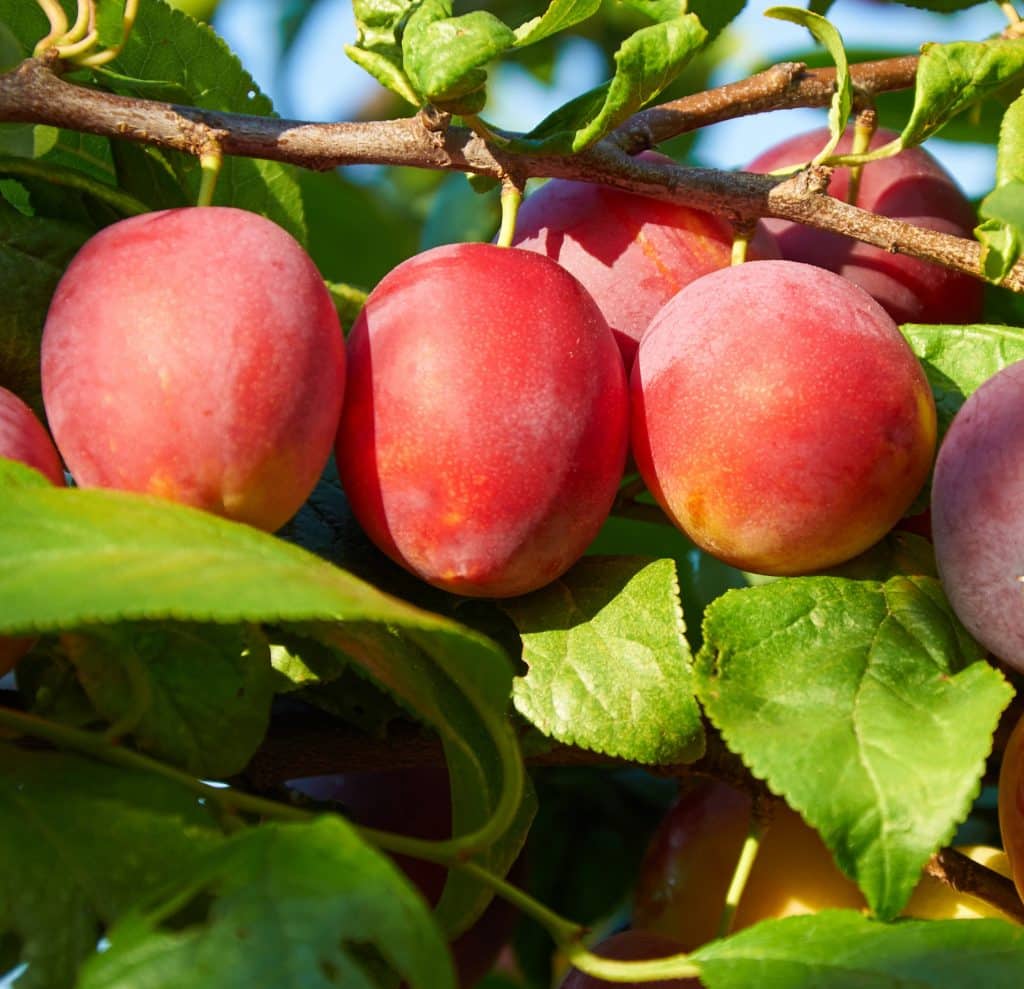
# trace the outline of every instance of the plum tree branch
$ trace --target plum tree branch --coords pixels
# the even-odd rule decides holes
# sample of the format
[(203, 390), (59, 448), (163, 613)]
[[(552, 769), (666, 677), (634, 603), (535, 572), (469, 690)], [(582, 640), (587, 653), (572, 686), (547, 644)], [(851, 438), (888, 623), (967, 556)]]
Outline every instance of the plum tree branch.
[[(871, 214), (827, 195), (828, 169), (813, 169), (786, 180), (755, 174), (669, 165), (630, 157), (632, 153), (681, 133), (727, 119), (784, 108), (827, 105), (834, 85), (834, 70), (808, 68), (796, 63), (783, 63), (747, 79), (642, 111), (596, 145), (576, 155), (517, 154), (498, 148), (470, 130), (420, 115), (389, 121), (317, 123), (212, 111), (108, 93), (62, 80), (52, 59), (29, 59), (0, 77), (0, 121), (44, 124), (176, 150), (200, 158), (215, 146), (224, 154), (274, 160), (320, 171), (342, 165), (373, 163), (475, 173), (503, 179), (509, 176), (559, 177), (599, 183), (712, 211), (746, 224), (759, 217), (777, 217), (840, 233), (896, 253), (907, 253), (981, 278), (981, 247), (976, 242)], [(913, 86), (917, 57), (906, 56), (852, 66), (855, 87), (862, 105), (874, 94)], [(1024, 264), (1021, 260), (1002, 283), (1013, 291), (1024, 292)]]

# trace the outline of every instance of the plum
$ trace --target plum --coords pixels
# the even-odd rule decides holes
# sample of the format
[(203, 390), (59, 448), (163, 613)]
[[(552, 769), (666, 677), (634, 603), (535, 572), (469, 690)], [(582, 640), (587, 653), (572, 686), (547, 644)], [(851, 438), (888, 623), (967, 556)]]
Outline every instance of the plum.
[[(592, 183), (552, 179), (525, 199), (517, 218), (514, 246), (546, 254), (571, 272), (590, 291), (616, 337), (627, 371), (631, 368), (639, 340), (657, 311), (681, 288), (700, 275), (729, 266), (734, 232), (726, 219), (681, 204), (665, 202)], [(748, 253), (752, 259), (779, 257), (773, 238), (759, 226)], [(643, 157), (672, 164), (666, 156), (645, 152)]]
[[(839, 235), (776, 219), (762, 221), (775, 238), (783, 258), (822, 266), (855, 282), (875, 298), (898, 323), (975, 323), (982, 314), (983, 286), (978, 279), (920, 259), (895, 253)], [(977, 221), (973, 209), (953, 179), (925, 149), (914, 147), (864, 166), (856, 204), (860, 208), (929, 229), (969, 238)], [(767, 172), (811, 160), (827, 142), (828, 131), (824, 129), (791, 137), (760, 155), (747, 167), (751, 172)], [(836, 168), (829, 186), (830, 194), (845, 201), (849, 196), (849, 168)], [(897, 134), (880, 128), (873, 136), (872, 148), (896, 139)], [(846, 132), (838, 145), (837, 154), (850, 151), (853, 132)]]
[(42, 341), (43, 401), (57, 445), (76, 482), (83, 487), (110, 487), (165, 497), (273, 531), (296, 512), (316, 484), (329, 456), (337, 428), (344, 388), (344, 340), (331, 298), (310, 257), (286, 231), (255, 213), (227, 207), (192, 207), (155, 212), (123, 220), (100, 231), (76, 255), (58, 285), (47, 316)]
[(932, 487), (931, 518), (937, 565), (946, 594), (960, 620), (978, 641), (1007, 664), (1024, 673), (1024, 528), (1020, 507), (1024, 489), (1024, 361), (1003, 368), (971, 394), (952, 421), (939, 450)]
[(624, 467), (628, 437), (628, 392), (622, 362), (606, 321), (584, 288), (558, 264), (534, 252), (474, 243), (438, 247), (411, 258), (390, 272), (372, 291), (349, 337), (349, 371), (337, 452), (338, 471), (355, 516), (378, 548), (428, 583), (462, 595), (500, 597), (525, 593), (553, 581), (581, 556), (609, 513)]
[(687, 286), (658, 313), (640, 345), (631, 380), (633, 454), (645, 482), (665, 512), (696, 543), (713, 556), (740, 569), (772, 575), (809, 573), (843, 562), (871, 546), (896, 524), (927, 479), (934, 449), (937, 423), (933, 397), (921, 366), (889, 316), (863, 290), (830, 271), (791, 261), (753, 261), (706, 275)]

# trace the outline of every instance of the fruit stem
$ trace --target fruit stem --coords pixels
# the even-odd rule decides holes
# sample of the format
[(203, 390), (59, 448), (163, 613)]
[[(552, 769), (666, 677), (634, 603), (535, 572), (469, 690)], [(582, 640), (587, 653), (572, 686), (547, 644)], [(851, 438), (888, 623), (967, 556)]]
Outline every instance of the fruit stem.
[[(121, 40), (116, 46), (83, 58), (76, 59), (76, 64), (83, 67), (99, 67), (112, 61), (121, 53), (134, 25), (138, 10), (138, 0), (126, 0), (122, 21), (122, 35)], [(91, 5), (95, 0), (87, 0)]]
[(518, 213), (523, 197), (523, 185), (508, 175), (502, 178), (502, 189), (500, 198), (501, 208), (501, 224), (496, 243), (502, 247), (510, 247), (513, 241)]
[(655, 980), (697, 978), (702, 970), (684, 953), (639, 961), (624, 961), (602, 957), (591, 952), (578, 942), (561, 945), (562, 950), (570, 963), (578, 970), (601, 980), (609, 982), (626, 982), (631, 984)]
[(765, 830), (770, 822), (771, 805), (761, 796), (755, 796), (749, 829), (732, 877), (726, 896), (725, 903), (720, 919), (717, 937), (725, 937), (731, 932), (738, 907), (760, 848), (760, 844)]
[(200, 186), (197, 198), (197, 206), (208, 206), (212, 204), (216, 186), (223, 163), (223, 156), (219, 145), (212, 143), (200, 156), (201, 177)]
[(1022, 20), (1021, 16), (1011, 2), (1000, 2), (999, 5), (1011, 26), (1020, 24)]
[[(877, 128), (878, 119), (876, 110), (872, 107), (868, 107), (861, 110), (856, 116), (851, 154), (860, 155), (866, 153)], [(847, 199), (848, 204), (856, 206), (861, 182), (862, 173), (864, 164), (851, 165)]]
[(737, 231), (732, 243), (730, 265), (735, 266), (744, 263), (747, 259), (749, 245), (751, 237), (751, 231), (742, 232)]
[(64, 11), (58, 0), (37, 0), (37, 3), (47, 17), (51, 31), (36, 44), (33, 54), (36, 58), (55, 44), (68, 33), (69, 25)]

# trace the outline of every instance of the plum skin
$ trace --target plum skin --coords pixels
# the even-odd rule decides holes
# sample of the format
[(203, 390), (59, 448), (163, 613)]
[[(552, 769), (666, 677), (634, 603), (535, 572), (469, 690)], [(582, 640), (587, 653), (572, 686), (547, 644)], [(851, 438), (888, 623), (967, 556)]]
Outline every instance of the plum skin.
[(573, 277), (548, 258), (531, 252), (485, 244), (457, 244), (431, 249), (397, 266), (372, 291), (349, 337), (349, 370), (337, 451), (339, 474), (355, 516), (377, 546), (398, 563), (432, 585), (464, 595), (498, 597), (527, 593), (557, 578), (580, 557), (609, 513), (624, 466), (628, 439), (628, 396), (624, 370), (612, 335), (593, 300)]
[[(982, 317), (983, 287), (981, 280), (926, 261), (785, 220), (767, 219), (763, 224), (774, 235), (783, 258), (819, 265), (852, 280), (875, 298), (898, 323), (973, 323)], [(856, 205), (863, 209), (940, 232), (971, 239), (976, 219), (971, 205), (953, 179), (925, 149), (914, 146), (888, 158), (869, 163), (863, 169)], [(753, 172), (770, 172), (787, 165), (809, 162), (829, 140), (827, 128), (795, 136), (765, 151), (746, 167)], [(849, 187), (849, 168), (836, 168), (831, 176), (829, 194), (846, 201)], [(872, 149), (898, 138), (898, 134), (881, 128), (872, 136)], [(852, 145), (852, 131), (846, 131), (834, 153), (849, 153)]]
[(313, 262), (289, 233), (255, 213), (227, 207), (192, 207), (155, 212), (123, 220), (97, 233), (75, 256), (59, 284), (47, 315), (42, 342), (43, 399), (57, 445), (77, 483), (84, 487), (108, 487), (162, 496), (271, 531), (291, 518), (311, 492), (329, 456), (340, 413), (344, 383), (344, 340), (331, 298)]
[[(36, 469), (55, 485), (64, 486), (64, 474), (60, 458), (45, 428), (26, 403), (8, 389), (0, 387), (0, 456), (18, 461)], [(32, 637), (0, 637), (0, 677), (9, 672), (35, 641)]]
[(932, 393), (919, 363), (890, 318), (866, 293), (836, 274), (794, 261), (754, 261), (707, 275), (687, 286), (659, 312), (641, 343), (631, 377), (633, 454), (646, 484), (673, 522), (709, 554), (740, 569), (774, 575), (810, 573), (842, 562), (870, 547), (896, 524), (923, 485), (931, 465), (937, 428)]
[(1010, 869), (1018, 893), (1024, 898), (1024, 717), (1018, 719), (1004, 749), (998, 784), (998, 815), (1001, 838), (1009, 861)]
[[(639, 341), (654, 315), (676, 292), (698, 276), (730, 265), (734, 231), (724, 218), (677, 203), (671, 203), (593, 183), (552, 179), (525, 199), (517, 217), (514, 246), (546, 254), (573, 274), (593, 296), (616, 337), (627, 371), (631, 368)], [(752, 260), (779, 257), (773, 237), (760, 225), (749, 247)], [(646, 151), (640, 156), (652, 162), (675, 164), (669, 157)]]
[(952, 421), (938, 452), (932, 488), (932, 529), (939, 574), (951, 606), (971, 634), (991, 652), (1012, 667), (1024, 673), (1024, 535), (1020, 512), (1021, 497), (1024, 492), (1024, 361), (1001, 369), (969, 396)]

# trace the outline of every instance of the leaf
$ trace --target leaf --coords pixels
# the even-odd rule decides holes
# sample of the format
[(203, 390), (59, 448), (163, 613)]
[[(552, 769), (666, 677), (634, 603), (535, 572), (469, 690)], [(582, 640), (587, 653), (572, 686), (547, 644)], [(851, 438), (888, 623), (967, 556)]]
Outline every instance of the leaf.
[(517, 711), (551, 738), (591, 750), (644, 763), (661, 764), (693, 761), (703, 753), (704, 738), (696, 704), (690, 654), (685, 635), (674, 561), (628, 557), (587, 557), (547, 588), (503, 604), (523, 637), (523, 658), (530, 670), (516, 681), (513, 696)]
[(159, 777), (121, 768), (116, 769), (71, 755), (23, 750), (0, 743), (0, 932), (16, 936), (21, 942), (20, 960), (29, 966), (18, 982), (19, 989), (61, 989), (72, 985), (80, 960), (94, 951), (101, 927), (115, 921), (139, 900), (175, 880), (211, 848), (219, 847), (221, 835), (209, 812), (189, 790)]
[(524, 138), (510, 143), (514, 149), (551, 152), (567, 150), (577, 152), (594, 143), (658, 95), (683, 69), (704, 44), (708, 34), (695, 15), (690, 14), (641, 28), (626, 39), (615, 53), (615, 73), (609, 82), (576, 98), (555, 111)]
[(479, 99), (472, 99), (472, 112), (478, 112), (483, 106), (482, 91), (488, 77), (482, 66), (516, 44), (516, 35), (503, 21), (486, 11), (476, 11), (453, 18), (451, 0), (423, 0), (410, 16), (403, 35), (403, 65), (405, 73), (422, 100), (458, 112), (462, 111), (462, 103), (473, 94), (479, 94)]
[(983, 221), (975, 230), (975, 235), (983, 246), (983, 261), (986, 277), (995, 284), (1003, 280), (1019, 258), (1024, 247), (1024, 96), (1019, 96), (1007, 110), (1001, 124), (996, 167), (996, 188), (980, 203), (979, 216)]
[(92, 956), (83, 968), (78, 989), (135, 989), (143, 978), (148, 989), (188, 987), (206, 989), (245, 986), (249, 989), (323, 989), (330, 986), (365, 989), (394, 984), (385, 973), (394, 972), (413, 989), (455, 989), (454, 973), (446, 945), (425, 904), (389, 860), (361, 840), (356, 831), (341, 818), (326, 815), (308, 823), (264, 825), (239, 832), (190, 873), (182, 869), (181, 888), (195, 897), (203, 893), (212, 898), (206, 923), (177, 928), (159, 927), (152, 918), (137, 913), (112, 929), (107, 950)]
[(589, 18), (600, 8), (600, 0), (551, 0), (546, 10), (541, 14), (522, 24), (515, 31), (515, 47), (525, 47), (566, 29)]
[(107, 628), (88, 629), (63, 636), (65, 646), (89, 699), (104, 718), (135, 739), (140, 748), (195, 775), (217, 779), (241, 771), (261, 743), (268, 727), (274, 681), (266, 642), (257, 631), (234, 625), (214, 626), (179, 623), (130, 623)]
[(72, 256), (92, 233), (88, 228), (52, 219), (25, 216), (4, 201), (0, 201), (0, 291), (5, 301), (0, 311), (0, 385), (16, 393), (40, 415), (43, 411), (39, 375), (39, 355), (42, 330), (49, 303), (58, 282)]
[(78, 629), (86, 625), (165, 620), (234, 624), (242, 622), (282, 624), (335, 648), (440, 735), (458, 792), (456, 825), (461, 835), (496, 817), (504, 833), (522, 803), (522, 767), (512, 727), (504, 715), (511, 689), (511, 669), (499, 647), (469, 629), (399, 601), (301, 549), (249, 527), (155, 498), (101, 490), (15, 489), (0, 500), (0, 632)]
[(847, 57), (841, 35), (835, 27), (821, 15), (810, 10), (791, 7), (771, 7), (764, 12), (765, 16), (795, 23), (804, 26), (822, 46), (826, 48), (836, 67), (836, 90), (831, 100), (828, 115), (830, 138), (824, 149), (814, 158), (812, 164), (819, 164), (831, 155), (845, 132), (852, 108), (852, 88)]
[(345, 45), (346, 55), (391, 91), (414, 106), (418, 105), (419, 101), (402, 67), (402, 54), (397, 35), (410, 11), (417, 6), (417, 0), (353, 0), (353, 10), (356, 22), (357, 38), (355, 45)]
[(1000, 674), (981, 660), (983, 653), (958, 623), (934, 579), (896, 577), (884, 583), (818, 577), (789, 579), (726, 594), (710, 606), (705, 617), (705, 642), (697, 661), (699, 694), (707, 714), (748, 766), (820, 832), (843, 871), (858, 882), (872, 909), (885, 920), (902, 910), (929, 856), (952, 836), (976, 795), (996, 722), (1013, 693)]
[(433, 199), (422, 230), (419, 247), (421, 251), (442, 244), (473, 241), (488, 241), (493, 238), (500, 224), (500, 193), (497, 185), (483, 193), (475, 191), (464, 175), (456, 174), (447, 177), (441, 182)]
[[(161, 3), (141, 4), (137, 20), (121, 55), (111, 65), (121, 76), (160, 80), (184, 88), (189, 104), (201, 108), (272, 116), (273, 106), (225, 43), (207, 26)], [(226, 157), (217, 184), (214, 202), (260, 212), (304, 242), (305, 228), (301, 193), (292, 168), (280, 163), (241, 157)], [(200, 182), (199, 161), (194, 157), (170, 152), (164, 153), (189, 201), (195, 202)]]
[(1024, 78), (1024, 47), (1019, 42), (995, 39), (984, 42), (957, 42), (949, 44), (924, 44), (916, 77), (914, 109), (899, 138), (901, 148), (919, 144), (940, 129), (948, 119), (1011, 84), (1015, 85)]
[(905, 324), (900, 328), (915, 354), (921, 361), (935, 398), (938, 417), (939, 437), (944, 436), (953, 417), (969, 396), (985, 381), (1004, 368), (1024, 358), (1024, 328), (1000, 325), (933, 325)]
[(917, 921), (883, 924), (850, 911), (827, 911), (817, 914), (766, 921), (723, 940), (712, 942), (689, 956), (701, 966), (701, 984), (711, 989), (748, 989), (752, 985), (769, 989), (896, 989), (960, 989), (967, 985), (1010, 987), (1018, 984), (1024, 961), (1024, 931), (1018, 926), (994, 919), (971, 920)]

